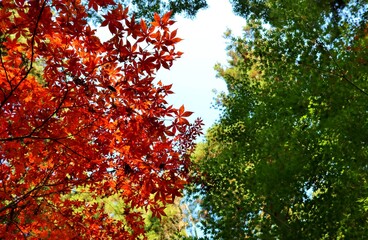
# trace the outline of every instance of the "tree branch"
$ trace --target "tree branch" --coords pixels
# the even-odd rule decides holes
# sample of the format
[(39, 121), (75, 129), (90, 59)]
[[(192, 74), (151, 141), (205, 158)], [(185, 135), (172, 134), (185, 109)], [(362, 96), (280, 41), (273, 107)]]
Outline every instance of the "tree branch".
[[(11, 89), (10, 93), (6, 96), (5, 96), (3, 101), (1, 102), (0, 107), (1, 108), (4, 106), (12, 94), (17, 90), (20, 85), (28, 76), (33, 67), (34, 57), (35, 53), (34, 48), (35, 43), (35, 39), (37, 32), (38, 25), (40, 21), (41, 17), (46, 5), (47, 1), (48, 0), (44, 0), (44, 1), (41, 7), (40, 12), (37, 18), (31, 41), (31, 55), (30, 64), (28, 69), (22, 79), (16, 84), (14, 88)], [(2, 61), (3, 69), (4, 67), (3, 63)]]
[[(12, 137), (8, 138), (0, 139), (0, 142), (5, 141), (14, 141), (23, 139), (27, 138), (42, 139), (51, 139), (53, 138), (45, 137), (36, 137), (32, 136), (35, 132), (43, 127), (61, 108), (65, 100), (68, 93), (68, 90), (66, 90), (63, 97), (58, 105), (55, 109), (40, 125), (36, 127), (28, 134), (24, 136)], [(59, 138), (57, 139), (62, 139), (67, 137), (68, 136)]]
[(341, 77), (356, 89), (365, 95), (368, 96), (368, 93), (366, 92), (361, 88), (354, 83), (349, 79), (347, 77), (343, 70), (337, 62), (335, 58), (331, 55), (330, 51), (327, 49), (323, 43), (317, 40), (316, 43), (320, 46), (321, 46), (323, 50), (327, 53), (330, 58), (338, 68), (340, 70), (341, 74), (337, 74), (337, 76)]

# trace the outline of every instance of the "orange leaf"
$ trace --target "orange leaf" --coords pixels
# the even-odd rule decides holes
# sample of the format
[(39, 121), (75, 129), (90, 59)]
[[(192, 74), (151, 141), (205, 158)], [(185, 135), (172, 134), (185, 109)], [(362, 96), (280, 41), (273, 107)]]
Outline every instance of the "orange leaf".
[(190, 111), (187, 111), (185, 112), (180, 116), (184, 117), (188, 117), (192, 115), (194, 113)]
[(170, 12), (165, 13), (161, 19), (161, 20), (163, 24), (167, 24), (168, 20), (169, 20), (172, 14), (172, 11), (168, 11)]

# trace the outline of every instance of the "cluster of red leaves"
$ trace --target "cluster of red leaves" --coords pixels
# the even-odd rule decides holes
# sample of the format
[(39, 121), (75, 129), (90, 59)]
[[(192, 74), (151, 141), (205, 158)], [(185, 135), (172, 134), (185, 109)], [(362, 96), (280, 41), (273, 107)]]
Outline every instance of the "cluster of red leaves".
[[(86, 7), (81, 0), (2, 0), (0, 6), (0, 169), (0, 239), (29, 238), (72, 239), (130, 239), (144, 234), (142, 216), (133, 209), (142, 208), (150, 209), (158, 217), (164, 214), (162, 206), (173, 201), (185, 184), (188, 176), (189, 154), (193, 147), (195, 138), (201, 132), (201, 121), (190, 124), (186, 118), (192, 114), (182, 108), (176, 109), (168, 104), (165, 99), (171, 87), (154, 82), (155, 72), (161, 67), (169, 68), (182, 53), (175, 50), (174, 44), (181, 40), (169, 28), (173, 23), (168, 12), (162, 17), (156, 15), (150, 24), (128, 17), (128, 10), (118, 5), (105, 16), (101, 26), (107, 26), (112, 34), (111, 40), (102, 43), (88, 24), (88, 8), (98, 9), (114, 3), (110, 0), (91, 0)], [(101, 205), (66, 197), (80, 188), (88, 189), (90, 195), (99, 198), (119, 195), (128, 207), (124, 211), (125, 219), (119, 221), (106, 214)]]

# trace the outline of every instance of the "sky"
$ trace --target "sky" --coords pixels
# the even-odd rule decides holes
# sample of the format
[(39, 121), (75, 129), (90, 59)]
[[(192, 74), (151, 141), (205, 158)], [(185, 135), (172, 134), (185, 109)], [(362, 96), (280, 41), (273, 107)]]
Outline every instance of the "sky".
[(214, 90), (220, 91), (226, 91), (226, 85), (222, 79), (216, 78), (216, 72), (213, 67), (217, 63), (226, 64), (228, 57), (225, 49), (227, 45), (223, 35), (227, 28), (231, 29), (235, 35), (241, 35), (242, 27), (246, 24), (243, 18), (235, 16), (232, 11), (232, 8), (228, 0), (208, 0), (209, 8), (199, 11), (194, 19), (190, 19), (178, 16), (174, 19), (178, 22), (173, 25), (173, 29), (178, 29), (178, 36), (184, 40), (177, 44), (176, 48), (184, 53), (181, 58), (177, 59), (170, 70), (160, 69), (156, 78), (166, 84), (173, 84), (172, 90), (176, 93), (168, 97), (168, 102), (176, 107), (180, 107), (183, 103), (186, 110), (195, 112), (190, 119), (194, 119), (198, 117), (202, 118), (205, 124), (204, 130), (208, 129), (219, 117), (219, 111), (211, 107), (215, 95)]

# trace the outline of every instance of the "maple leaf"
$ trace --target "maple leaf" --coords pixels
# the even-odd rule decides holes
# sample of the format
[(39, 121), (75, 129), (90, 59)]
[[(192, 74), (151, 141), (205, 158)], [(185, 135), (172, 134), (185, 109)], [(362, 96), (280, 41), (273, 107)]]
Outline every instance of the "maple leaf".
[(120, 3), (117, 8), (111, 11), (107, 14), (103, 16), (105, 19), (101, 24), (101, 26), (108, 26), (109, 29), (111, 33), (115, 34), (123, 29), (123, 25), (121, 21), (127, 17), (128, 9), (127, 7), (124, 11), (122, 8), (122, 6)]
[(165, 208), (164, 206), (162, 207), (153, 207), (150, 209), (152, 213), (152, 217), (156, 217), (160, 219), (161, 219), (161, 216), (167, 216), (165, 212), (164, 213)]
[(113, 5), (114, 3), (114, 1), (112, 0), (90, 0), (88, 3), (88, 8), (92, 8), (96, 11), (98, 11), (98, 8), (101, 7), (105, 7), (109, 5)]

